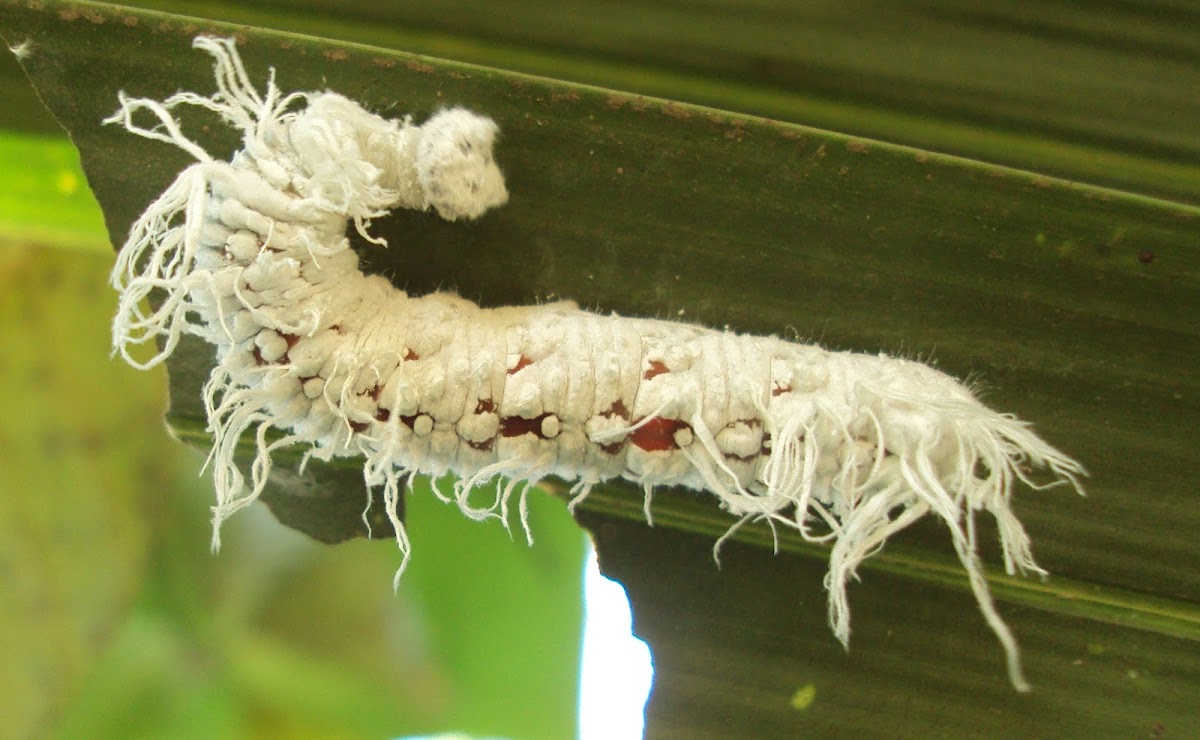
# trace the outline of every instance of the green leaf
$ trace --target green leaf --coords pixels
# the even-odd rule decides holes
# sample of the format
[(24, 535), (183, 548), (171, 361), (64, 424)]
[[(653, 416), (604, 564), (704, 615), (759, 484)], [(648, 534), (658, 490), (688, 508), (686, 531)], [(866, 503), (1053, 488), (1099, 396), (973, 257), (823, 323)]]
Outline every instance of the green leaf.
[[(0, 673), (0, 710), (6, 733), (14, 737), (47, 736), (96, 655), (103, 649), (135, 594), (145, 565), (147, 532), (146, 491), (161, 486), (170, 473), (165, 436), (124, 436), (120, 432), (132, 424), (160, 425), (156, 416), (163, 388), (161, 376), (142, 377), (107, 360), (107, 312), (115, 307), (115, 298), (105, 291), (106, 261), (93, 255), (28, 248), (0, 239), (0, 386), (6, 390), (0, 413), (0, 496), (0, 649), (5, 667)], [(97, 387), (110, 391), (96, 396)]]
[[(886, 111), (862, 124), (877, 137), (1039, 167), (1031, 172), (728, 112), (291, 34), (238, 29), (250, 74), (260, 80), (273, 65), (284, 89), (334, 89), (379, 111), (424, 115), (441, 105), (464, 103), (497, 118), (504, 133), (500, 153), (514, 198), (508, 207), (467, 228), (404, 212), (377, 226), (393, 247), (365, 252), (371, 268), (416, 294), (449, 286), (489, 306), (565, 297), (602, 311), (666, 317), (820, 341), (835, 348), (933, 356), (952, 374), (984, 378), (990, 405), (1034, 421), (1049, 440), (1085, 461), (1092, 473), (1087, 500), (1056, 491), (1022, 492), (1017, 505), (1052, 581), (997, 581), (1039, 692), (1027, 699), (1006, 694), (997, 651), (951, 570), (945, 533), (931, 523), (916, 527), (879, 555), (854, 594), (856, 641), (850, 658), (832, 650), (819, 674), (796, 669), (789, 656), (818, 648), (779, 650), (800, 628), (829, 648), (817, 559), (783, 557), (717, 573), (692, 545), (694, 565), (671, 565), (682, 536), (661, 530), (636, 541), (603, 534), (628, 527), (617, 519), (589, 520), (600, 541), (628, 545), (626, 567), (610, 566), (634, 591), (639, 628), (651, 637), (659, 673), (651, 727), (714, 736), (815, 687), (804, 715), (853, 716), (851, 702), (880, 709), (880, 727), (902, 735), (975, 728), (978, 715), (1012, 717), (1013, 728), (1028, 731), (1089, 710), (1093, 729), (1114, 726), (1114, 695), (1131, 707), (1123, 728), (1195, 730), (1182, 700), (1200, 686), (1193, 654), (1200, 620), (1194, 432), (1200, 398), (1196, 367), (1200, 277), (1197, 136), (1179, 92), (1196, 71), (1180, 41), (1167, 40), (1183, 73), (1152, 85), (1153, 68), (1120, 62), (1138, 49), (1120, 24), (1096, 26), (1117, 51), (1088, 68), (1106, 92), (1073, 91), (1042, 105), (1041, 86), (1054, 83), (1053, 52), (1031, 67), (1049, 76), (980, 89), (978, 108), (969, 114), (922, 117), (949, 105), (935, 101), (976, 68), (959, 61), (1003, 56), (986, 79), (999, 80), (1028, 47), (1018, 38), (1000, 55), (986, 41), (1004, 37), (1003, 24), (972, 22), (992, 29), (936, 64), (942, 81), (925, 90), (911, 84), (920, 65), (906, 64)], [(207, 62), (187, 49), (191, 34), (232, 28), (86, 4), (73, 18), (7, 3), (0, 20), (42, 45), (25, 66), (75, 140), (117, 243), (131, 219), (172, 179), (186, 159), (95, 123), (111, 111), (117, 88), (148, 97), (211, 87)], [(189, 346), (173, 367), (172, 425), (184, 437), (203, 432), (193, 374), (208, 367), (203, 347)], [(656, 498), (657, 520), (711, 536), (729, 524), (704, 498), (673, 491)], [(595, 497), (592, 507), (628, 516), (639, 508), (640, 493), (614, 485)], [(707, 101), (747, 109), (746, 86), (706, 87)], [(854, 112), (881, 105), (866, 96), (860, 106), (830, 106), (824, 115), (850, 131)], [(1153, 103), (1113, 124), (1129, 88), (1143, 90)], [(1024, 89), (1031, 91), (1020, 114), (995, 127), (998, 111)], [(1127, 192), (1049, 177), (1054, 172), (1125, 187)], [(770, 719), (762, 732), (787, 735), (797, 728)], [(704, 638), (675, 650), (669, 631)], [(716, 580), (715, 593), (687, 574), (692, 567)], [(731, 34), (730, 45), (750, 55), (751, 37)], [(1082, 112), (1091, 99), (1102, 108), (1093, 127)], [(765, 543), (770, 534), (748, 528), (742, 539)], [(1071, 674), (1076, 659), (1105, 669)], [(976, 697), (953, 705), (939, 697), (974, 692)], [(685, 78), (664, 76), (663, 87), (684, 88)], [(1029, 27), (1054, 27), (1045, 14)], [(1145, 33), (1168, 34), (1169, 21)]]
[(21, 134), (0, 130), (0, 171), (5, 173), (4, 186), (0, 191), (0, 235), (12, 243), (41, 243), (108, 255), (111, 248), (105, 236), (102, 217), (79, 168), (78, 153), (70, 143), (59, 138)]
[[(361, 540), (330, 548), (285, 530), (256, 508), (227, 523), (219, 556), (209, 556), (207, 518), (212, 488), (191, 468), (192, 484), (165, 486), (157, 510), (150, 568), (135, 612), (121, 625), (114, 643), (92, 667), (83, 691), (70, 703), (60, 737), (389, 737), (457, 730), (483, 737), (560, 738), (574, 734), (579, 647), (581, 538), (560, 503), (544, 497), (531, 501), (531, 518), (540, 535), (536, 549), (514, 544), (502, 527), (470, 522), (419, 484), (409, 506), (409, 525), (416, 552), (397, 593), (392, 592), (392, 575), (400, 560), (395, 548)], [(527, 711), (527, 697), (539, 696), (539, 712)]]
[(954, 0), (901, 3), (872, 0), (834, 3), (761, 0), (751, 3), (662, 3), (655, 0), (627, 0), (616, 13), (606, 0), (545, 3), (522, 0), (453, 0), (435, 3), (380, 3), (373, 0), (307, 0), (302, 4), (257, 0), (215, 8), (204, 0), (141, 0), (131, 5), (376, 45), (780, 119), (1110, 186), (1200, 204), (1200, 99), (1188, 92), (1200, 88), (1200, 11), (1187, 1), (1092, 4), (1085, 9), (1063, 2), (963, 4)]
[[(854, 632), (849, 654), (831, 636), (825, 621), (822, 562), (808, 558), (776, 557), (766, 550), (734, 543), (724, 549), (719, 570), (710, 563), (711, 539), (589, 514), (583, 520), (596, 533), (603, 571), (624, 583), (634, 606), (635, 630), (653, 646), (655, 670), (654, 692), (647, 713), (646, 737), (724, 738), (853, 737), (1113, 737), (1194, 736), (1200, 729), (1194, 702), (1200, 682), (1195, 637), (1170, 637), (1043, 610), (1007, 606), (1003, 612), (1017, 626), (1034, 692), (1018, 695), (1004, 681), (994, 640), (960, 583), (949, 588), (873, 571), (853, 590)], [(644, 558), (652, 553), (656, 559), (650, 568)]]
[[(246, 63), (261, 78), (273, 64), (283, 85), (300, 90), (329, 86), (378, 109), (426, 113), (442, 103), (466, 102), (497, 117), (505, 130), (501, 153), (514, 195), (512, 205), (470, 227), (443, 223), (424, 214), (400, 213), (378, 226), (394, 247), (367, 253), (372, 270), (390, 275), (414, 294), (449, 286), (490, 306), (566, 296), (602, 311), (668, 316), (750, 331), (819, 338), (832, 347), (935, 354), (940, 365), (952, 373), (981, 375), (991, 389), (990, 404), (1035, 421), (1048, 438), (1084, 460), (1094, 471), (1089, 500), (1052, 492), (1022, 498), (1030, 527), (1058, 535), (1034, 540), (1056, 574), (1143, 590), (1200, 597), (1200, 574), (1189, 564), (1200, 513), (1191, 506), (1189, 437), (1197, 411), (1197, 379), (1191, 368), (1200, 262), (1195, 208), (793, 126), (448, 63), (276, 34), (243, 32)], [(32, 14), (24, 26), (43, 46), (43, 55), (26, 61), (47, 99), (63, 101), (56, 114), (72, 131), (116, 242), (128, 223), (185, 163), (184, 155), (95, 123), (109, 113), (118, 87), (154, 96), (182, 89), (208, 90), (210, 70), (187, 43), (198, 28), (156, 19), (152, 35), (139, 25)], [(194, 383), (206, 372), (210, 350), (191, 344), (174, 364), (172, 420), (183, 430), (204, 426)], [(1155, 539), (1135, 540), (1098, 520), (1154, 521)], [(89, 40), (99, 33), (127, 53), (100, 66)], [(929, 546), (945, 549), (938, 531), (928, 529)], [(35, 21), (49, 24), (63, 39), (36, 29)], [(78, 84), (95, 93), (70, 98)], [(129, 161), (143, 163), (131, 178)]]

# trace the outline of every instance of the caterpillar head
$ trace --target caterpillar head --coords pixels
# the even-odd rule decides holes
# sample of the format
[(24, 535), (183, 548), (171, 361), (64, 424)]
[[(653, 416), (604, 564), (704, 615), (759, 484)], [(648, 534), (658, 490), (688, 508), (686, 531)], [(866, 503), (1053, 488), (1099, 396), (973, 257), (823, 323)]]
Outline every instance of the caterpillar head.
[(452, 108), (438, 113), (421, 126), (422, 135), (416, 156), (416, 166), (419, 182), (429, 205), (436, 209), (440, 216), (450, 221), (477, 218), (489, 209), (506, 204), (508, 196), (503, 176), (493, 157), (493, 145), (499, 127), (490, 119), (461, 108)]
[(282, 144), (290, 148), (299, 172), (291, 184), (296, 191), (335, 212), (366, 218), (395, 206), (398, 191), (396, 155), (401, 128), (398, 122), (385, 120), (368, 112), (358, 104), (336, 93), (324, 92), (307, 94), (307, 106), (288, 124)]

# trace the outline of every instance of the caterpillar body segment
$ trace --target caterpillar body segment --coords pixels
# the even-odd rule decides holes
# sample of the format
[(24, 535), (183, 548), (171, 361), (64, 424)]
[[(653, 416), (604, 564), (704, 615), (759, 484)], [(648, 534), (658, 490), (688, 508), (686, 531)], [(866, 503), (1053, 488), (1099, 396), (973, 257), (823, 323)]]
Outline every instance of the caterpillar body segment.
[[(473, 219), (508, 200), (492, 151), (498, 128), (492, 120), (459, 108), (443, 111), (421, 125), (378, 117), (335, 92), (281, 94), (272, 77), (262, 94), (250, 82), (231, 40), (199, 37), (194, 45), (215, 57), (216, 94), (180, 93), (162, 102), (122, 96), (112, 121), (139, 135), (176, 144), (197, 158), (134, 224), (111, 278), (121, 297), (113, 331), (116, 352), (142, 368), (165, 360), (185, 332), (214, 344), (217, 362), (203, 390), (213, 444), (214, 547), (225, 518), (258, 498), (270, 473), (273, 450), (303, 444), (312, 457), (361, 456), (368, 485), (381, 486), (405, 561), (410, 547), (396, 510), (407, 473), (458, 476), (449, 498), (470, 518), (507, 518), (514, 498), (526, 533), (525, 500), (529, 485), (549, 475), (573, 481), (573, 507), (599, 482), (623, 477), (644, 487), (648, 519), (653, 487), (676, 484), (710, 492), (736, 520), (791, 527), (810, 541), (831, 543), (828, 617), (843, 644), (850, 633), (846, 588), (863, 559), (882, 548), (888, 537), (928, 513), (944, 521), (985, 617), (1004, 645), (1012, 684), (1026, 690), (1015, 641), (993, 606), (976, 550), (974, 515), (985, 509), (998, 521), (1006, 571), (1044, 573), (1032, 558), (1029, 538), (1010, 507), (1014, 485), (1038, 467), (1079, 489), (1083, 467), (1036, 436), (1026, 423), (984, 407), (962, 383), (921, 363), (884, 356), (837, 352), (769, 337), (744, 336), (680, 323), (592, 314), (570, 303), (485, 309), (449, 292), (411, 297), (380, 276), (364, 275), (345, 233), (351, 226), (371, 241), (369, 223), (396, 208), (432, 210), (447, 220)], [(214, 111), (243, 134), (243, 148), (228, 162), (217, 161), (181, 132), (172, 109), (191, 104)], [(251, 434), (259, 449), (248, 480), (233, 462), (236, 444)], [(161, 350), (145, 364), (131, 358), (130, 347), (158, 339)], [(495, 481), (495, 496), (481, 502), (472, 490)], [(152, 292), (163, 298), (153, 309), (144, 308)], [(137, 122), (148, 115), (158, 123), (151, 129)]]

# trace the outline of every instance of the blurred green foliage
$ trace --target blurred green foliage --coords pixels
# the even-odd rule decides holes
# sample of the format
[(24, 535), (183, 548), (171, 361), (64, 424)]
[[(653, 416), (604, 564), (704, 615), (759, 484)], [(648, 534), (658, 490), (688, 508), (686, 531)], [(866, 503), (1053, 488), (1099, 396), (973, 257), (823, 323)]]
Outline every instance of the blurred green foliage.
[[(407, 509), (416, 554), (397, 595), (391, 592), (391, 575), (400, 555), (386, 540), (324, 547), (279, 525), (258, 508), (230, 522), (220, 556), (210, 555), (207, 506), (212, 494), (198, 454), (171, 439), (163, 423), (165, 372), (139, 373), (109, 358), (108, 325), (116, 300), (106, 281), (111, 260), (96, 204), (87, 192), (74, 149), (64, 141), (4, 132), (0, 139), (0, 377), (7, 394), (0, 408), (0, 727), (0, 736), (97, 738), (384, 737), (457, 729), (485, 735), (554, 740), (574, 733), (581, 615), (582, 535), (558, 501), (535, 495), (531, 516), (539, 537), (536, 549), (514, 541), (499, 525), (470, 523), (418, 485)], [(539, 712), (524, 708), (529, 696), (539, 697)]]

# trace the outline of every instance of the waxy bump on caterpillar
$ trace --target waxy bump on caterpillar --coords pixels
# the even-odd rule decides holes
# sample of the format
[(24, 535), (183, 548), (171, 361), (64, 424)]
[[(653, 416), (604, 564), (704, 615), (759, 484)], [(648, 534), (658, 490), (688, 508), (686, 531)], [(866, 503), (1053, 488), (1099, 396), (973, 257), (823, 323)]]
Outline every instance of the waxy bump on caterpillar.
[[(397, 208), (432, 210), (447, 220), (474, 219), (507, 201), (504, 179), (492, 155), (497, 124), (462, 108), (442, 110), (423, 124), (380, 118), (332, 91), (282, 94), (271, 76), (262, 94), (252, 85), (232, 41), (200, 36), (193, 45), (214, 56), (217, 91), (208, 96), (182, 91), (162, 101), (121, 96), (114, 122), (141, 136), (175, 144), (196, 159), (134, 223), (111, 276), (121, 298), (113, 329), (115, 350), (136, 367), (150, 367), (171, 355), (183, 333), (194, 334), (216, 346), (216, 363), (202, 392), (213, 440), (214, 546), (223, 520), (261, 495), (275, 449), (305, 444), (307, 457), (362, 456), (366, 484), (380, 488), (403, 555), (399, 576), (411, 549), (397, 509), (409, 473), (458, 476), (451, 494), (439, 494), (473, 519), (499, 518), (506, 523), (514, 495), (527, 536), (526, 498), (531, 485), (550, 475), (573, 482), (572, 508), (602, 481), (623, 477), (643, 487), (647, 520), (654, 486), (679, 485), (709, 492), (735, 518), (730, 531), (749, 521), (792, 527), (808, 541), (830, 543), (828, 618), (837, 638), (847, 644), (851, 630), (846, 590), (859, 565), (897, 532), (928, 513), (945, 523), (983, 615), (1003, 645), (1013, 686), (1026, 690), (1015, 640), (995, 609), (977, 553), (975, 513), (985, 509), (997, 520), (1006, 571), (1045, 574), (1032, 558), (1029, 538), (1009, 505), (1015, 484), (1039, 467), (1078, 489), (1083, 467), (1036, 436), (1024, 421), (988, 409), (955, 379), (918, 362), (883, 356), (828, 351), (819, 347), (665, 321), (595, 315), (568, 303), (486, 310), (450, 292), (412, 298), (379, 276), (364, 275), (346, 234), (350, 225), (371, 242), (370, 222)], [(204, 107), (241, 132), (243, 147), (228, 162), (216, 160), (182, 132), (173, 110), (184, 105)], [(247, 480), (234, 462), (237, 442), (252, 433), (258, 451)], [(495, 498), (482, 507), (469, 501), (472, 489), (497, 480)], [(130, 347), (157, 341), (160, 349), (147, 363), (133, 359)], [(161, 298), (151, 309), (144, 300), (154, 292)]]

